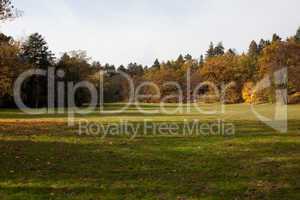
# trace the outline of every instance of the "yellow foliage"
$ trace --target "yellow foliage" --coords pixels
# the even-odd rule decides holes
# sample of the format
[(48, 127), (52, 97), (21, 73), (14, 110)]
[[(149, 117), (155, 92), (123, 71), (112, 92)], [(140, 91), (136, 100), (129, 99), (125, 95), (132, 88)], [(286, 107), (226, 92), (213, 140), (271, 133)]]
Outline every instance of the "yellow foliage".
[(245, 103), (249, 103), (249, 104), (253, 103), (252, 95), (253, 93), (254, 83), (252, 82), (246, 82), (243, 87), (242, 93), (243, 101), (244, 99)]

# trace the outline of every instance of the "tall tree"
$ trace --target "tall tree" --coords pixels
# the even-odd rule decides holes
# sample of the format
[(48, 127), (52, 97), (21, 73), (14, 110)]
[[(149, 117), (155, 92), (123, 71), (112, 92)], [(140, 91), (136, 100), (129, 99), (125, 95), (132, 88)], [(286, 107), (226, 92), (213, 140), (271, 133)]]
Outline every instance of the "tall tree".
[[(43, 37), (39, 34), (37, 33), (33, 33), (35, 34), (30, 35), (28, 39), (24, 44), (22, 48), (22, 57), (35, 69), (46, 69), (52, 65), (53, 63), (53, 55), (49, 49), (47, 43)], [(30, 94), (32, 92), (31, 96), (35, 99), (31, 102), (35, 102), (33, 106), (38, 107), (46, 105), (47, 101), (47, 77), (35, 76), (33, 76), (30, 83), (30, 85), (27, 89)]]
[(23, 55), (25, 59), (29, 61), (29, 62), (34, 68), (39, 69), (47, 69), (53, 62), (53, 55), (48, 46), (47, 43), (43, 37), (43, 36), (37, 33), (33, 33), (35, 34), (30, 35), (27, 41), (24, 43), (23, 48)]
[(268, 40), (261, 39), (259, 44), (258, 47), (259, 52), (261, 53), (263, 49), (271, 44), (272, 43)]
[(222, 43), (223, 42), (219, 42), (218, 44), (214, 49), (214, 55), (219, 56), (220, 55), (224, 55), (225, 51), (225, 49)]
[(210, 58), (214, 56), (215, 56), (215, 48), (213, 42), (211, 42), (209, 46), (209, 49), (208, 49), (206, 54), (206, 58)]
[[(59, 82), (60, 81), (65, 83), (65, 86), (67, 86), (67, 83), (71, 82), (74, 84), (87, 80), (90, 76), (98, 72), (99, 69), (92, 70), (91, 65), (88, 63), (89, 59), (84, 51), (73, 51), (68, 53), (64, 53), (63, 55), (59, 60), (56, 66), (56, 70), (62, 70), (64, 73), (64, 77), (60, 78)], [(88, 91), (84, 88), (79, 88), (75, 95), (75, 103), (78, 107), (79, 106), (83, 105), (83, 103), (88, 102), (90, 97)], [(65, 94), (64, 103), (66, 103), (68, 98), (67, 93), (67, 88), (65, 88)]]
[(201, 54), (199, 62), (199, 66), (202, 67), (204, 64), (204, 56), (202, 55)]
[[(184, 64), (185, 61), (183, 56), (180, 54), (176, 61), (176, 63), (178, 66), (176, 67), (179, 67)], [(169, 61), (168, 60), (169, 64), (167, 65), (171, 65)]]
[(4, 35), (5, 34), (0, 34), (0, 107), (9, 107), (14, 105), (13, 100), (13, 84), (18, 76), (22, 71), (26, 69), (26, 63), (22, 63), (20, 57), (19, 58), (20, 51), (20, 47), (19, 43), (15, 42), (12, 38)]
[(253, 40), (250, 45), (249, 47), (248, 54), (250, 57), (257, 57), (259, 53), (259, 49), (257, 43)]
[(157, 58), (152, 66), (153, 69), (160, 69), (160, 63), (158, 59)]

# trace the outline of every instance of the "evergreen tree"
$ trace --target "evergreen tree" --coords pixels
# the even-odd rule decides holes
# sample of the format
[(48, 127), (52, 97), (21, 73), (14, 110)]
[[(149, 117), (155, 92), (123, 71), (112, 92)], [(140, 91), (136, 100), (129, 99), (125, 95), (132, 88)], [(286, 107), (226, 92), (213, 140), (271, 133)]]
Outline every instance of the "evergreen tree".
[(186, 60), (192, 60), (192, 56), (189, 54), (188, 54), (183, 58)]
[(209, 46), (209, 48), (206, 54), (206, 58), (210, 58), (215, 56), (215, 50), (213, 42), (211, 42)]
[(268, 40), (261, 39), (259, 45), (258, 44), (258, 49), (259, 53), (261, 53), (263, 49), (271, 44), (272, 43)]
[(176, 63), (179, 65), (182, 65), (185, 61), (184, 62), (184, 57), (180, 54), (178, 58), (177, 59)]
[(127, 68), (127, 72), (132, 76), (142, 76), (144, 72), (144, 70), (143, 66), (136, 63), (130, 63)]
[(200, 57), (199, 64), (201, 68), (204, 64), (204, 56), (202, 54)]
[(126, 72), (126, 68), (122, 65), (120, 65), (117, 70), (117, 71), (122, 72)]
[(152, 66), (153, 69), (160, 69), (160, 63), (158, 59), (157, 58)]
[(225, 51), (225, 49), (222, 43), (223, 42), (219, 42), (218, 44), (214, 49), (214, 54), (215, 56), (224, 55)]
[(272, 42), (275, 42), (280, 41), (283, 39), (281, 37), (274, 33), (272, 37)]
[(257, 57), (259, 53), (259, 48), (256, 42), (253, 40), (250, 45), (249, 47), (248, 54), (250, 57)]
[(24, 57), (34, 68), (39, 69), (47, 69), (53, 62), (53, 55), (51, 51), (49, 49), (47, 43), (43, 37), (39, 34), (37, 33), (33, 33), (35, 34), (30, 35), (28, 39), (23, 46), (23, 55)]
[[(23, 52), (22, 57), (35, 69), (46, 69), (52, 65), (53, 63), (53, 55), (49, 49), (47, 45), (47, 43), (41, 35), (37, 33), (30, 35), (28, 39), (23, 46)], [(36, 106), (35, 107), (45, 106), (47, 102), (47, 77), (35, 76), (34, 75), (31, 79), (29, 86), (27, 89), (30, 94), (31, 92), (31, 97), (35, 99), (31, 101), (36, 103), (32, 106)]]

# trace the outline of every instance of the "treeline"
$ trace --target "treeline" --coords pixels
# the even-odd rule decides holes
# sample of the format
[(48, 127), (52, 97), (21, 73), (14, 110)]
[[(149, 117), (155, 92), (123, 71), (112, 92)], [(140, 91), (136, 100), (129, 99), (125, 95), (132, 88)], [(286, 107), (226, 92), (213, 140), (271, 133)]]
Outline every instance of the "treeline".
[[(215, 95), (215, 89), (208, 84), (202, 87), (198, 84), (207, 82), (212, 83), (220, 92), (224, 85), (229, 85), (224, 94), (225, 103), (260, 103), (275, 102), (275, 89), (288, 88), (288, 103), (300, 103), (300, 27), (295, 36), (282, 40), (278, 35), (274, 34), (272, 40), (262, 40), (257, 44), (254, 40), (250, 43), (248, 53), (239, 54), (230, 48), (227, 52), (221, 43), (215, 45), (211, 43), (205, 55), (200, 56), (200, 59), (195, 59), (190, 55), (180, 56), (176, 59), (163, 62), (156, 60), (152, 66), (143, 66), (132, 62), (126, 67), (121, 65), (117, 68), (113, 65), (107, 64), (103, 65), (98, 62), (92, 62), (84, 51), (75, 51), (64, 54), (57, 60), (49, 49), (46, 41), (40, 34), (36, 33), (29, 36), (26, 41), (22, 43), (1, 33), (0, 38), (0, 107), (14, 107), (13, 86), (15, 81), (21, 73), (29, 69), (54, 69), (55, 75), (54, 79), (55, 83), (61, 82), (65, 83), (65, 103), (68, 99), (67, 83), (71, 82), (75, 84), (84, 81), (88, 81), (94, 84), (96, 88), (100, 88), (99, 71), (105, 72), (102, 78), (104, 82), (104, 102), (115, 102), (128, 101), (130, 97), (130, 83), (118, 72), (124, 72), (130, 76), (136, 89), (141, 83), (152, 82), (157, 86), (161, 95), (156, 97), (157, 89), (149, 85), (141, 88), (140, 93), (149, 97), (139, 101), (155, 103), (162, 101), (172, 103), (181, 102), (180, 95), (183, 102), (188, 101), (188, 90), (197, 91), (197, 96), (192, 95), (192, 101), (216, 102), (221, 100), (219, 95)], [(44, 76), (32, 75), (22, 85), (21, 96), (26, 105), (30, 107), (42, 107), (47, 106), (48, 96), (47, 86), (48, 74)], [(274, 72), (284, 67), (288, 70), (288, 81), (286, 85), (275, 84), (252, 95), (255, 85), (267, 75), (274, 76)], [(75, 104), (80, 106), (89, 101), (90, 97), (89, 91), (84, 88), (79, 88), (75, 95)], [(165, 84), (176, 81), (180, 88), (174, 84)], [(178, 93), (181, 88), (182, 94)], [(56, 102), (54, 106), (59, 106)]]

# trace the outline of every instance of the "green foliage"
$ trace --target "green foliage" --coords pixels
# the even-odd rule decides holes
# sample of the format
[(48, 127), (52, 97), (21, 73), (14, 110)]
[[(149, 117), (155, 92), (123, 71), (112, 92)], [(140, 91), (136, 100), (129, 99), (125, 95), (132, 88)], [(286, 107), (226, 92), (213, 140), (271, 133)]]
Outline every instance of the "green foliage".
[(215, 48), (213, 42), (211, 42), (209, 46), (209, 49), (208, 49), (206, 54), (206, 58), (210, 58), (214, 56), (215, 56)]
[[(26, 62), (30, 64), (33, 69), (42, 69), (46, 70), (54, 64), (54, 60), (53, 55), (49, 49), (47, 43), (43, 37), (43, 36), (37, 33), (31, 34), (22, 46), (22, 51), (21, 56)], [(24, 86), (24, 88), (28, 105), (35, 108), (42, 107), (47, 105), (47, 82), (48, 78), (44, 76), (33, 75)]]
[(47, 43), (43, 37), (43, 36), (37, 33), (33, 33), (35, 34), (30, 35), (28, 39), (23, 45), (23, 56), (29, 63), (33, 65), (34, 68), (47, 69), (53, 62), (53, 55), (48, 46)]

